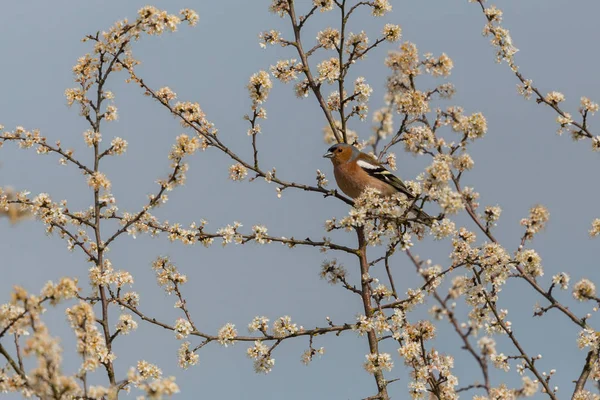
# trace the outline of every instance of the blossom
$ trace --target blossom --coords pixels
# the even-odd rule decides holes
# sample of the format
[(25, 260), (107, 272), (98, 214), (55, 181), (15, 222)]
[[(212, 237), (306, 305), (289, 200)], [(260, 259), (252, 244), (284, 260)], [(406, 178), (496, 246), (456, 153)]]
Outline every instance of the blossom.
[[(515, 400), (517, 396), (514, 389), (509, 389), (506, 384), (501, 384), (497, 387), (490, 388), (490, 393), (489, 397), (485, 397), (484, 399), (506, 400)], [(479, 396), (475, 396), (472, 400), (483, 400)]]
[(325, 279), (328, 283), (332, 284), (332, 285), (345, 280), (346, 275), (346, 271), (344, 267), (335, 259), (333, 260), (324, 261), (321, 266), (321, 270), (320, 275), (321, 279)]
[(383, 299), (390, 298), (393, 294), (391, 290), (384, 285), (380, 283), (377, 287), (373, 288), (372, 293), (373, 298), (377, 301), (381, 301)]
[(543, 269), (541, 265), (541, 258), (535, 250), (529, 249), (530, 250), (525, 250), (518, 253), (516, 259), (524, 266), (524, 270), (527, 275), (534, 277), (543, 276)]
[(458, 276), (453, 278), (451, 286), (448, 293), (451, 298), (455, 299), (459, 297), (466, 292), (469, 283), (469, 279), (465, 276)]
[(528, 79), (523, 84), (519, 84), (517, 85), (517, 89), (518, 93), (526, 99), (529, 99), (533, 94), (532, 80)]
[(287, 316), (283, 316), (274, 321), (273, 326), (273, 332), (274, 336), (279, 337), (284, 337), (288, 336), (293, 335), (299, 331), (297, 324), (291, 322), (291, 317)]
[(247, 356), (253, 359), (257, 359), (267, 354), (268, 354), (269, 350), (268, 346), (263, 343), (262, 341), (258, 340), (254, 342), (254, 346), (247, 349)]
[(323, 188), (327, 186), (328, 185), (328, 181), (326, 178), (325, 174), (319, 170), (317, 170), (316, 173), (317, 186)]
[(139, 294), (135, 292), (127, 292), (122, 296), (122, 300), (124, 303), (133, 307), (137, 307), (139, 304)]
[(334, 49), (339, 46), (340, 40), (340, 34), (337, 29), (329, 27), (321, 31), (317, 34), (317, 40), (322, 47), (326, 49)]
[[(343, 100), (338, 91), (337, 90), (332, 92), (331, 92), (327, 98), (326, 102), (327, 104), (327, 108), (332, 111), (337, 111), (341, 109), (342, 107), (342, 102)], [(344, 99), (346, 96), (346, 94), (344, 90)]]
[(267, 229), (265, 226), (259, 225), (254, 225), (252, 228), (254, 235), (254, 239), (257, 243), (262, 244), (270, 243), (271, 240), (267, 238)]
[(456, 230), (455, 223), (447, 218), (445, 218), (440, 221), (438, 220), (433, 221), (431, 228), (431, 234), (436, 238), (434, 239), (440, 240), (453, 234)]
[(565, 96), (562, 93), (554, 91), (553, 92), (549, 92), (546, 96), (545, 100), (555, 105), (565, 100)]
[(237, 233), (237, 229), (243, 226), (238, 222), (234, 222), (234, 225), (227, 225), (226, 227), (219, 229), (216, 233), (222, 237), (223, 241), (223, 247), (230, 243), (234, 242), (238, 244), (242, 242), (242, 236)]
[(178, 102), (172, 107), (174, 112), (182, 118), (181, 122), (182, 126), (189, 126), (190, 124), (194, 124), (195, 128), (199, 129), (206, 134), (215, 134), (216, 132), (212, 123), (208, 122), (205, 117), (206, 115), (197, 103), (186, 101), (184, 102)]
[(113, 272), (110, 277), (110, 283), (113, 283), (116, 287), (120, 289), (121, 288), (125, 285), (127, 284), (131, 286), (132, 284), (133, 286), (133, 279), (132, 275), (128, 272), (127, 271), (119, 270), (120, 271)]
[(391, 170), (395, 170), (397, 169), (396, 160), (396, 155), (393, 153), (388, 153), (386, 156), (385, 161), (384, 163), (388, 165)]
[(447, 156), (443, 154), (437, 154), (434, 158), (432, 164), (426, 168), (426, 172), (428, 173), (428, 177), (432, 184), (440, 186), (444, 186), (446, 182), (452, 179), (451, 163)]
[(400, 40), (402, 31), (400, 26), (398, 25), (390, 24), (386, 24), (383, 29), (383, 34), (385, 38), (388, 42), (395, 42), (399, 40)]
[(562, 273), (555, 275), (552, 277), (552, 281), (554, 285), (558, 285), (562, 288), (560, 289), (566, 290), (568, 287), (570, 279), (570, 277), (567, 273), (563, 272)]
[(267, 45), (272, 45), (276, 44), (280, 42), (280, 37), (281, 33), (277, 31), (273, 30), (269, 31), (262, 32), (259, 36), (259, 37), (261, 41), (260, 46), (265, 49)]
[(482, 113), (475, 113), (468, 117), (461, 115), (458, 116), (458, 121), (453, 123), (452, 127), (455, 131), (464, 133), (467, 137), (471, 139), (475, 139), (483, 137), (487, 131), (487, 122), (485, 118)]
[(176, 137), (176, 143), (172, 147), (170, 152), (168, 158), (176, 162), (180, 161), (185, 156), (194, 154), (200, 147), (200, 139), (196, 136), (191, 137), (185, 134), (182, 134)]
[(597, 218), (592, 221), (592, 227), (589, 232), (589, 234), (591, 237), (595, 237), (599, 235), (600, 235), (600, 218)]
[(219, 343), (225, 347), (228, 347), (229, 344), (235, 344), (235, 337), (237, 337), (237, 331), (234, 324), (228, 323), (219, 330), (218, 335), (218, 339)]
[(72, 106), (72, 104), (76, 102), (81, 103), (83, 102), (85, 95), (85, 94), (82, 89), (78, 88), (72, 88), (70, 89), (66, 89), (64, 94), (67, 99), (67, 104), (68, 106)]
[(536, 379), (535, 381), (528, 377), (529, 376), (524, 376), (522, 379), (523, 386), (522, 391), (524, 396), (527, 397), (531, 397), (535, 395), (538, 391), (539, 389), (539, 381)]
[(423, 320), (413, 324), (406, 324), (403, 334), (408, 340), (418, 342), (422, 341), (430, 340), (434, 338), (436, 329), (432, 322), (427, 320)]
[(317, 6), (321, 12), (330, 11), (332, 10), (334, 5), (334, 1), (332, 0), (313, 0), (313, 4), (316, 8)]
[(429, 127), (420, 125), (418, 126), (412, 126), (407, 129), (404, 134), (404, 146), (406, 151), (416, 154), (422, 154), (424, 150), (432, 148), (435, 144), (435, 137), (433, 133)]
[(87, 394), (89, 398), (96, 400), (101, 400), (111, 395), (111, 389), (101, 386), (97, 385), (93, 385), (88, 388), (88, 392)]
[(363, 315), (359, 315), (356, 319), (357, 321), (353, 328), (354, 331), (358, 332), (359, 335), (362, 336), (366, 334), (373, 329), (373, 321), (365, 316)]
[(111, 142), (111, 147), (109, 151), (109, 154), (114, 154), (119, 155), (124, 154), (126, 150), (128, 145), (127, 141), (119, 137), (115, 137)]
[(157, 258), (152, 265), (153, 270), (155, 270), (157, 282), (159, 286), (163, 287), (166, 293), (170, 294), (177, 290), (179, 286), (187, 282), (187, 276), (179, 272), (174, 264), (170, 260), (168, 257), (157, 257)]
[[(498, 9), (495, 5), (490, 5), (492, 6), (488, 7), (484, 10), (484, 14), (494, 22), (499, 23), (502, 21), (502, 17), (503, 13), (502, 10)], [(474, 0), (469, 0), (472, 1)]]
[(596, 103), (592, 102), (589, 98), (585, 97), (581, 97), (581, 112), (588, 112), (592, 114), (593, 115), (598, 111), (599, 107), (600, 106)]
[(356, 34), (352, 32), (348, 34), (346, 42), (346, 52), (355, 56), (361, 57), (364, 51), (366, 51), (368, 46), (369, 40), (365, 32), (361, 31), (360, 33)]
[[(325, 144), (332, 144), (337, 143), (335, 136), (329, 124), (327, 124), (323, 129), (323, 136)], [(353, 130), (346, 128), (346, 132), (347, 142), (352, 143), (358, 141), (359, 137), (357, 132)], [(339, 120), (335, 120), (335, 126), (337, 131), (340, 132), (341, 128), (341, 123)]]
[(481, 350), (482, 355), (487, 356), (495, 355), (496, 353), (496, 343), (494, 339), (490, 337), (486, 336), (485, 336), (478, 340), (478, 345)]
[(584, 278), (577, 282), (573, 287), (573, 296), (576, 300), (583, 301), (587, 300), (596, 296), (596, 288), (594, 283), (589, 280)]
[(308, 96), (310, 89), (310, 85), (308, 79), (304, 79), (304, 80), (296, 84), (295, 83), (294, 89), (297, 97), (302, 98), (308, 97)]
[(449, 76), (451, 71), (453, 67), (453, 61), (443, 52), (438, 59), (434, 58), (431, 54), (426, 54), (424, 62), (425, 70), (433, 76)]
[[(151, 6), (147, 6), (140, 9), (138, 13), (140, 21), (143, 22), (143, 27), (146, 32), (151, 35), (161, 35), (166, 29), (174, 33), (177, 29), (177, 25), (181, 22), (179, 17), (175, 15), (169, 15), (166, 11), (162, 11)], [(199, 17), (193, 16), (194, 12), (188, 9), (184, 16), (187, 15), (191, 18), (190, 24)]]
[(285, 16), (289, 11), (289, 7), (288, 0), (272, 0), (268, 10), (271, 12), (277, 14), (281, 17)]
[(501, 353), (499, 354), (494, 354), (490, 355), (490, 358), (496, 368), (504, 370), (505, 372), (509, 370), (510, 366), (508, 362), (508, 357)]
[(267, 317), (261, 316), (256, 316), (248, 326), (248, 330), (250, 333), (258, 331), (265, 333), (267, 332), (269, 319)]
[(175, 394), (181, 392), (178, 386), (175, 382), (175, 377), (169, 377), (167, 378), (155, 379), (155, 380), (139, 385), (139, 388), (145, 391), (148, 396), (153, 399), (159, 399), (167, 396), (171, 396)]
[(358, 102), (367, 102), (373, 90), (365, 81), (365, 77), (358, 77), (354, 83), (354, 95)]
[(441, 83), (437, 88), (437, 92), (441, 99), (451, 99), (454, 95), (456, 92), (456, 90), (454, 86), (451, 82)]
[(491, 41), (492, 45), (496, 48), (496, 61), (499, 62), (503, 60), (507, 61), (511, 67), (516, 68), (513, 63), (513, 58), (518, 50), (513, 44), (512, 39), (508, 30), (498, 25), (497, 24), (500, 19), (501, 14), (496, 12), (491, 14), (494, 18), (484, 27), (483, 35), (488, 36), (492, 36)]
[(178, 351), (178, 360), (180, 368), (186, 369), (192, 366), (197, 364), (199, 360), (199, 355), (193, 351), (189, 349), (190, 342), (183, 342)]
[(587, 328), (582, 330), (579, 334), (578, 341), (578, 346), (581, 350), (586, 347), (590, 347), (597, 350), (600, 343), (600, 338), (599, 333), (591, 329)]
[(275, 363), (275, 360), (267, 355), (268, 356), (261, 357), (255, 360), (254, 363), (254, 369), (256, 373), (261, 373), (268, 374), (272, 369)]
[(176, 334), (176, 338), (180, 340), (187, 337), (187, 336), (193, 332), (193, 328), (190, 322), (183, 318), (178, 318), (175, 323), (174, 330)]
[(114, 121), (118, 118), (117, 109), (114, 105), (111, 105), (107, 106), (106, 110), (103, 116), (106, 120), (107, 121)]
[(419, 116), (425, 113), (429, 112), (430, 108), (426, 95), (424, 92), (417, 90), (407, 90), (397, 96), (396, 101), (398, 112), (414, 116)]
[(581, 389), (583, 390), (579, 390), (573, 395), (572, 400), (598, 400), (598, 395), (587, 390)]
[(570, 113), (564, 113), (563, 114), (559, 114), (556, 119), (556, 121), (560, 126), (560, 127), (557, 131), (557, 132), (560, 136), (563, 132), (566, 126), (572, 124), (573, 121)]
[(378, 110), (373, 113), (373, 123), (377, 124), (373, 128), (376, 133), (378, 137), (384, 139), (393, 132), (393, 116), (392, 111), (389, 107), (385, 107), (379, 110)]
[(364, 364), (364, 367), (367, 372), (374, 374), (385, 369), (386, 370), (391, 371), (394, 365), (390, 354), (386, 353), (372, 353), (365, 356), (367, 360)]
[(415, 44), (408, 42), (403, 42), (399, 51), (390, 51), (385, 60), (385, 65), (390, 68), (395, 72), (398, 72), (410, 76), (415, 76), (420, 74), (418, 49)]
[[(255, 124), (248, 129), (247, 134), (249, 136), (253, 136), (258, 134), (261, 133), (261, 127), (257, 122), (256, 124)], [(256, 118), (259, 118), (259, 116), (257, 113)]]
[(389, 5), (389, 0), (375, 0), (370, 4), (372, 8), (372, 15), (378, 17), (385, 15), (386, 13), (392, 11), (392, 7), (390, 3)]
[(183, 9), (179, 11), (183, 21), (187, 21), (190, 26), (192, 26), (196, 25), (199, 20), (199, 18), (198, 14), (194, 11), (190, 9)]
[(167, 103), (171, 100), (175, 99), (177, 97), (175, 92), (174, 92), (168, 87), (164, 87), (157, 90), (156, 95), (159, 99), (165, 103)]
[(301, 359), (302, 363), (306, 365), (307, 365), (312, 361), (314, 356), (317, 355), (323, 355), (325, 351), (324, 347), (320, 347), (319, 349), (315, 349), (311, 348), (307, 350), (302, 354)]
[(91, 305), (83, 301), (66, 310), (67, 318), (76, 335), (77, 341), (77, 349), (78, 353), (84, 356), (84, 362), (81, 368), (87, 371), (93, 371), (102, 363), (106, 363), (111, 361), (116, 357), (111, 353), (109, 353), (103, 336), (98, 329), (94, 313)]
[(510, 257), (505, 249), (497, 243), (487, 243), (482, 247), (481, 264), (484, 269), (484, 273), (486, 280), (498, 285), (499, 284), (503, 284), (507, 278), (511, 267), (510, 262)]
[(54, 284), (52, 281), (48, 281), (42, 290), (42, 295), (47, 298), (51, 299), (51, 304), (56, 305), (62, 300), (70, 299), (76, 297), (80, 288), (77, 287), (78, 279), (62, 278), (61, 279), (58, 284)]
[(88, 147), (92, 147), (99, 144), (102, 140), (102, 135), (98, 132), (91, 130), (86, 130), (83, 134), (85, 143)]
[(233, 180), (234, 181), (240, 181), (244, 180), (248, 173), (247, 168), (241, 164), (237, 163), (229, 167), (229, 179)]
[(322, 62), (318, 64), (317, 68), (319, 75), (319, 80), (326, 81), (331, 84), (332, 83), (339, 78), (340, 74), (340, 65), (338, 57), (331, 57), (331, 58)]
[(600, 136), (596, 136), (592, 138), (592, 150), (595, 151), (600, 151)]
[(275, 361), (274, 359), (270, 357), (270, 351), (268, 347), (262, 341), (258, 340), (254, 342), (254, 346), (247, 349), (247, 353), (248, 357), (254, 359), (254, 368), (255, 372), (260, 373), (269, 373), (274, 365)]
[(494, 224), (499, 220), (502, 210), (499, 206), (486, 206), (484, 214), (485, 221), (489, 224)]
[(293, 80), (297, 80), (297, 73), (302, 71), (302, 64), (298, 64), (296, 59), (291, 59), (287, 60), (282, 60), (278, 61), (276, 65), (270, 67), (271, 74), (277, 79), (284, 83), (287, 83)]
[(126, 335), (133, 331), (137, 329), (137, 322), (134, 321), (132, 315), (128, 314), (121, 314), (119, 317), (119, 321), (116, 326), (116, 328), (121, 334), (125, 334)]
[(269, 77), (269, 74), (265, 71), (262, 70), (252, 75), (248, 84), (247, 87), (251, 99), (256, 103), (260, 104), (267, 100), (270, 90), (272, 87), (272, 83)]
[(88, 186), (89, 186), (95, 190), (98, 190), (103, 189), (108, 191), (111, 187), (111, 183), (109, 179), (103, 173), (99, 172), (94, 172), (93, 174), (89, 176), (88, 181)]
[(530, 209), (530, 213), (528, 218), (525, 218), (520, 221), (521, 225), (526, 227), (526, 231), (525, 235), (526, 239), (530, 239), (537, 233), (544, 229), (546, 224), (549, 219), (549, 213), (546, 207), (540, 205), (536, 205)]
[(392, 327), (388, 322), (387, 316), (383, 313), (377, 313), (377, 315), (371, 319), (372, 321), (373, 328), (378, 335), (382, 335), (385, 332), (389, 331), (393, 328)]

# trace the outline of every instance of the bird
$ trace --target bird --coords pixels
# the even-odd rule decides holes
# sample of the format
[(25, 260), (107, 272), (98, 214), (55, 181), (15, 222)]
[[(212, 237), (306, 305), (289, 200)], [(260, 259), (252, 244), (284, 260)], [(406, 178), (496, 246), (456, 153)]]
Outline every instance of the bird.
[[(384, 196), (388, 196), (398, 193), (402, 193), (410, 200), (415, 199), (415, 195), (411, 191), (400, 179), (389, 171), (379, 162), (369, 155), (358, 150), (355, 146), (344, 143), (332, 145), (322, 157), (332, 160), (333, 168), (336, 182), (341, 191), (353, 199), (359, 197), (368, 187), (376, 190)], [(435, 219), (414, 205), (414, 208), (420, 220), (428, 225)]]

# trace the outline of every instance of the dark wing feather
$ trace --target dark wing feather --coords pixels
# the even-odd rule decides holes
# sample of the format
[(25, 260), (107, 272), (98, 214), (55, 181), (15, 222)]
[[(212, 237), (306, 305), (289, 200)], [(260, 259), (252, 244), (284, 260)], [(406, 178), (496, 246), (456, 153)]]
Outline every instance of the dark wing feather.
[(368, 161), (361, 159), (356, 162), (361, 168), (371, 176), (384, 182), (395, 188), (398, 191), (404, 194), (409, 198), (413, 198), (414, 196), (402, 181), (397, 177), (385, 168), (380, 164), (374, 161)]
[[(390, 185), (398, 191), (406, 195), (410, 200), (414, 199), (414, 196), (403, 182), (379, 163), (375, 160), (367, 161), (363, 159), (359, 159), (357, 163), (363, 170), (371, 176)], [(429, 214), (414, 205), (413, 209), (421, 223), (431, 226), (434, 220)]]

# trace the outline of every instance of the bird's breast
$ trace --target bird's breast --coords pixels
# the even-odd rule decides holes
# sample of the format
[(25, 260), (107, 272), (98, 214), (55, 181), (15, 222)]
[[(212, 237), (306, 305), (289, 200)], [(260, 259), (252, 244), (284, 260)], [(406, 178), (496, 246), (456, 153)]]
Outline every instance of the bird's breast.
[(362, 192), (365, 188), (365, 184), (361, 184), (360, 180), (356, 179), (355, 172), (350, 169), (348, 165), (339, 165), (334, 168), (334, 175), (338, 186), (343, 193), (352, 198), (359, 197)]
[(378, 179), (371, 176), (356, 164), (349, 163), (336, 166), (334, 169), (334, 175), (339, 188), (347, 195), (352, 198), (356, 198), (360, 196), (365, 189), (370, 188), (377, 190), (384, 196), (388, 196), (397, 192), (397, 190), (390, 185)]

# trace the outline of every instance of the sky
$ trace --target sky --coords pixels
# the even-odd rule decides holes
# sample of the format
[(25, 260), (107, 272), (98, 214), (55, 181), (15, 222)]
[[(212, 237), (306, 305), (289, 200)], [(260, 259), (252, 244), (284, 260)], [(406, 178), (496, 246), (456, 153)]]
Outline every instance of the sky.
[[(488, 120), (488, 135), (470, 148), (476, 166), (462, 181), (481, 193), (481, 205), (500, 205), (503, 210), (495, 235), (510, 251), (516, 249), (522, 230), (519, 223), (533, 204), (545, 204), (552, 215), (547, 229), (532, 244), (541, 256), (546, 273), (541, 282), (548, 286), (552, 275), (566, 270), (574, 282), (585, 276), (599, 282), (598, 243), (587, 236), (592, 219), (600, 217), (597, 206), (600, 189), (594, 174), (600, 161), (588, 142), (574, 143), (566, 136), (556, 136), (555, 112), (517, 95), (516, 79), (505, 64), (497, 64), (488, 39), (480, 35), (485, 22), (478, 5), (462, 0), (395, 1), (393, 12), (378, 20), (362, 12), (350, 23), (350, 31), (365, 30), (373, 38), (388, 21), (402, 26), (404, 39), (416, 43), (420, 53), (447, 53), (455, 62), (450, 80), (458, 92), (447, 105), (461, 105), (468, 113), (482, 112)], [(311, 248), (288, 249), (281, 245), (213, 247), (189, 246), (144, 236), (120, 238), (109, 254), (115, 268), (132, 272), (143, 310), (170, 323), (175, 321), (174, 299), (166, 296), (156, 284), (150, 263), (159, 255), (168, 255), (190, 279), (183, 292), (197, 324), (213, 334), (227, 322), (235, 323), (241, 334), (254, 316), (289, 316), (306, 328), (325, 325), (326, 315), (336, 323), (352, 322), (363, 306), (353, 295), (318, 278), (323, 259), (337, 257), (346, 264), (352, 278), (359, 276), (351, 259)], [(263, 51), (258, 44), (258, 33), (275, 28), (291, 36), (285, 21), (268, 12), (269, 0), (157, 1), (152, 5), (173, 12), (192, 7), (201, 15), (198, 26), (155, 38), (145, 37), (134, 45), (134, 53), (142, 62), (138, 73), (153, 87), (171, 86), (179, 98), (198, 102), (219, 130), (220, 138), (246, 159), (252, 157), (247, 122), (242, 119), (251, 106), (245, 86), (252, 73), (295, 55), (289, 48), (271, 47)], [(59, 140), (86, 161), (92, 158), (81, 137), (87, 125), (66, 103), (63, 90), (73, 86), (71, 68), (91, 47), (79, 39), (127, 16), (131, 21), (146, 2), (31, 1), (4, 3), (0, 23), (7, 35), (1, 42), (0, 123), (10, 130), (19, 125), (38, 129), (52, 142)], [(331, 398), (354, 399), (374, 395), (374, 381), (361, 367), (368, 349), (366, 341), (352, 333), (316, 339), (315, 345), (326, 347), (326, 354), (306, 368), (299, 360), (309, 341), (305, 338), (287, 341), (276, 350), (274, 371), (265, 376), (254, 373), (243, 342), (227, 348), (211, 344), (200, 351), (200, 364), (183, 372), (177, 365), (178, 342), (170, 332), (140, 322), (138, 331), (116, 343), (117, 373), (122, 375), (140, 358), (158, 364), (166, 375), (176, 375), (182, 392), (176, 398), (271, 399)], [(209, 231), (239, 220), (248, 229), (255, 224), (265, 224), (273, 235), (322, 238), (324, 220), (348, 213), (346, 204), (314, 194), (288, 190), (278, 200), (274, 186), (261, 182), (232, 182), (227, 179), (230, 160), (213, 149), (192, 157), (186, 185), (169, 194), (170, 201), (155, 214), (172, 222), (209, 221)], [(544, 93), (555, 90), (565, 93), (567, 109), (575, 116), (581, 95), (600, 101), (600, 82), (596, 77), (600, 54), (593, 49), (600, 3), (590, 0), (514, 0), (498, 3), (519, 52), (515, 61)], [(104, 137), (121, 136), (130, 143), (127, 153), (104, 164), (121, 210), (136, 211), (156, 189), (155, 181), (169, 172), (167, 154), (176, 136), (184, 132), (177, 122), (133, 85), (124, 84), (125, 75), (116, 75), (109, 84), (120, 112), (118, 121), (108, 126)], [(296, 99), (292, 86), (276, 82), (265, 107), (268, 113), (259, 142), (262, 165), (276, 167), (280, 178), (313, 184), (316, 168), (324, 171), (334, 186), (329, 161), (321, 158), (327, 147), (321, 134), (326, 122), (314, 98)], [(46, 235), (41, 223), (29, 220), (12, 227), (6, 219), (0, 220), (1, 255), (0, 303), (8, 302), (13, 284), (38, 292), (46, 282), (65, 276), (78, 277), (85, 288), (88, 264), (79, 252), (70, 253), (61, 238)], [(499, 308), (507, 308), (515, 332), (530, 355), (543, 354), (538, 364), (543, 371), (558, 370), (551, 384), (559, 386), (559, 395), (569, 397), (586, 355), (576, 345), (578, 329), (559, 313), (551, 311), (542, 318), (532, 318), (535, 303), (545, 304), (523, 281), (508, 283)], [(40, 156), (8, 144), (0, 150), (0, 185), (68, 200), (70, 210), (86, 208), (92, 199), (84, 178), (75, 168), (59, 166), (55, 155)], [(387, 71), (382, 62), (391, 44), (371, 53), (353, 72), (365, 76), (373, 88), (370, 109), (381, 107)], [(63, 306), (48, 311), (47, 325), (65, 346), (64, 371), (75, 371), (79, 365)], [(457, 376), (467, 378), (479, 373), (473, 361), (460, 349), (449, 325), (441, 322), (435, 346), (455, 354)], [(440, 265), (448, 265), (449, 241), (417, 244), (414, 251)], [(400, 292), (420, 284), (407, 258), (398, 255), (394, 262)], [(397, 148), (399, 174), (412, 180), (427, 164)], [(329, 23), (328, 15), (318, 15), (308, 24), (305, 36), (309, 42)], [(493, 373), (493, 382), (518, 386), (520, 379), (513, 366), (508, 374)], [(574, 304), (568, 291), (558, 294), (579, 316), (591, 312), (591, 304)], [(407, 376), (390, 388), (393, 398), (406, 398)], [(370, 132), (370, 122), (355, 122), (350, 126), (366, 139)], [(353, 236), (335, 232), (336, 242), (352, 244)], [(427, 305), (412, 318), (427, 318)], [(393, 353), (399, 373), (402, 361)], [(298, 7), (308, 6), (308, 0), (298, 2)], [(466, 217), (456, 219), (469, 227)], [(514, 354), (507, 345), (501, 350)], [(592, 118), (590, 128), (598, 132)]]

